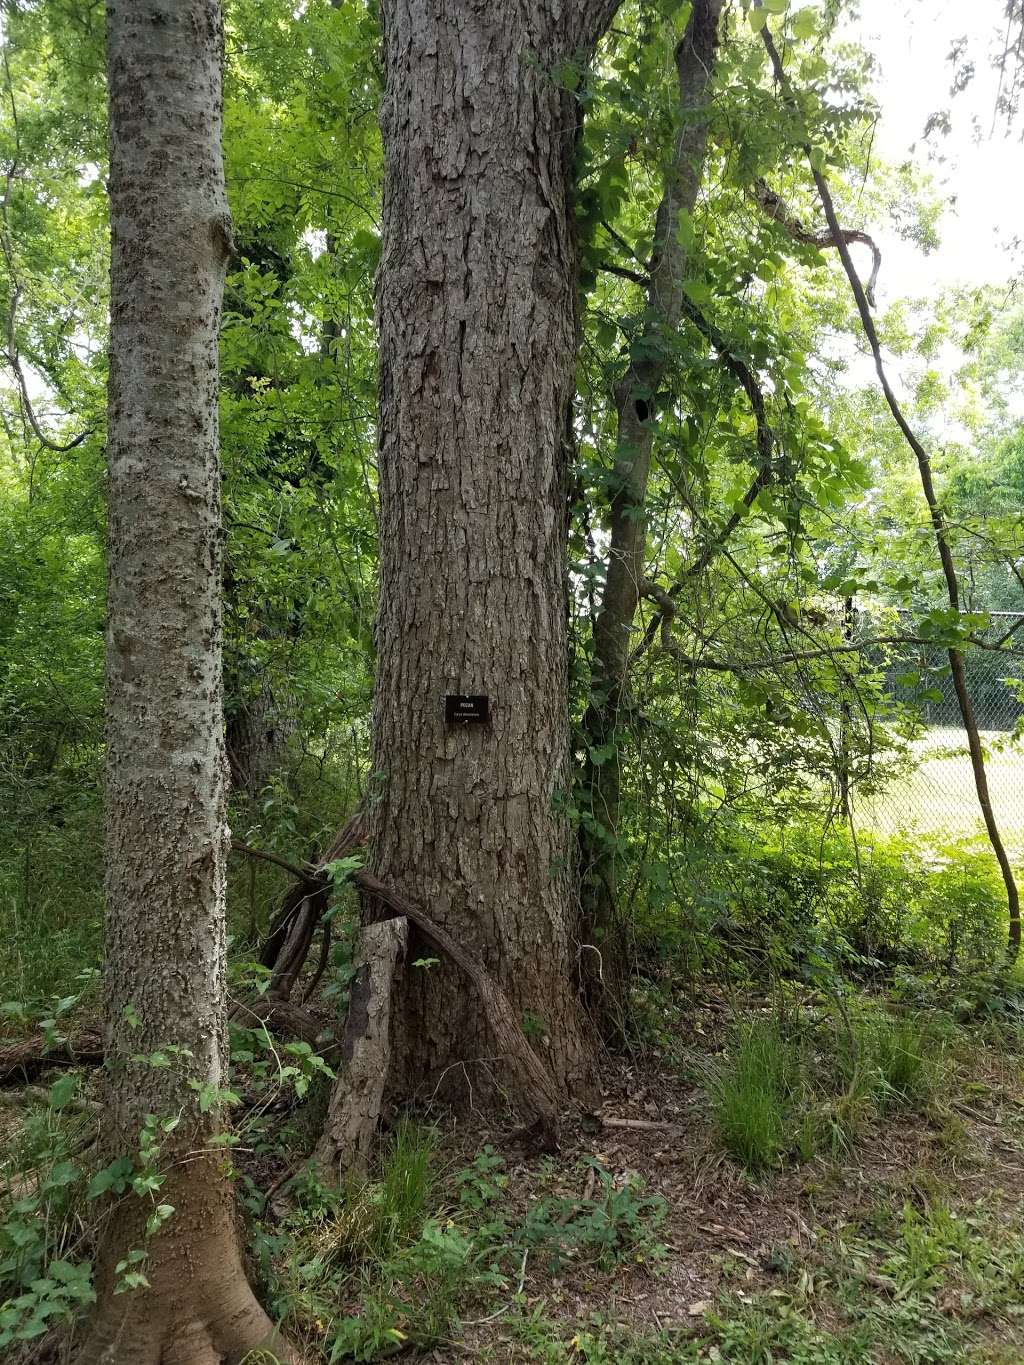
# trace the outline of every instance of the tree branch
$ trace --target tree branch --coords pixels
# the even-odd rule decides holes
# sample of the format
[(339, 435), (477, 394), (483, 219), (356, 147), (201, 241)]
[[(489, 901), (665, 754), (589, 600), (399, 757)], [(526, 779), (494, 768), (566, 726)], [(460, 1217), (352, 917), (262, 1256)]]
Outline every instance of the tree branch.
[(768, 217), (780, 225), (794, 241), (820, 248), (839, 247), (840, 241), (847, 245), (856, 243), (867, 246), (872, 253), (873, 269), (865, 289), (865, 295), (870, 305), (875, 308), (875, 290), (881, 266), (881, 252), (874, 240), (869, 234), (860, 230), (827, 227), (815, 230), (808, 228), (794, 213), (783, 198), (762, 179), (757, 178), (751, 195)]
[[(866, 339), (871, 350), (878, 379), (893, 418), (916, 458), (922, 489), (928, 507), (951, 610), (960, 611), (959, 581), (946, 530), (945, 518), (934, 485), (929, 455), (910, 425), (890, 385), (866, 293), (855, 268), (838, 220), (827, 179), (817, 168), (810, 144), (804, 141), (803, 148), (831, 232), (851, 288)], [(948, 658), (958, 703), (965, 728), (979, 806), (1006, 892), (1009, 921), (1007, 952), (1011, 963), (1019, 956), (1021, 941), (1021, 920), (1019, 895), (1013, 870), (998, 827), (990, 797), (983, 750), (961, 651), (956, 647), (948, 647)], [(791, 110), (798, 105), (766, 20), (760, 31), (782, 98)]]

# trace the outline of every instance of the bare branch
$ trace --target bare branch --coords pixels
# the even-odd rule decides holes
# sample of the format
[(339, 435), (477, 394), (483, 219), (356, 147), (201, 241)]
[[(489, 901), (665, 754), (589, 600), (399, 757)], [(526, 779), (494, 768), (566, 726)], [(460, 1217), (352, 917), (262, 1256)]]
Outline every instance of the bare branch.
[(874, 240), (868, 233), (854, 229), (839, 229), (839, 235), (830, 227), (815, 230), (807, 227), (795, 214), (783, 198), (762, 179), (757, 178), (751, 195), (769, 218), (780, 225), (794, 241), (820, 248), (838, 247), (840, 240), (847, 245), (856, 243), (867, 246), (872, 253), (873, 269), (864, 294), (871, 306), (875, 307), (875, 290), (881, 266), (881, 252)]

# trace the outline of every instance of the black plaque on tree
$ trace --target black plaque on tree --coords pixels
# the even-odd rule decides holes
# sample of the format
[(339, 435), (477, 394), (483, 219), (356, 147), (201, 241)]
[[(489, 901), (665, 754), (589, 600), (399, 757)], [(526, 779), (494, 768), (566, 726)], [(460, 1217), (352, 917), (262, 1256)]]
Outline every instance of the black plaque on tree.
[(485, 695), (446, 695), (445, 700), (445, 720), (447, 724), (484, 723), (489, 720), (489, 698)]

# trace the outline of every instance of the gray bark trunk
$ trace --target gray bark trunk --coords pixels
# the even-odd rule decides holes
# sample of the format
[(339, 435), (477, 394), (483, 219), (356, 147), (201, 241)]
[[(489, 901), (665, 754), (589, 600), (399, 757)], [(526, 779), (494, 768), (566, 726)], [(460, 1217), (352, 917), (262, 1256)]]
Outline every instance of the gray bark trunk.
[[(657, 394), (669, 368), (674, 335), (681, 319), (687, 255), (678, 238), (680, 214), (693, 212), (704, 174), (711, 94), (722, 0), (695, 0), (691, 16), (675, 54), (678, 85), (676, 140), (655, 222), (647, 292), (647, 323), (633, 359), (615, 390), (618, 423), (610, 516), (610, 542), (606, 578), (594, 632), (591, 697), (584, 724), (589, 751), (614, 743), (623, 721), (632, 625), (643, 581), (647, 539), (645, 505), (655, 430)], [(624, 950), (615, 914), (619, 852), (621, 781), (619, 753), (599, 763), (586, 761), (582, 793), (598, 828), (585, 827), (581, 834), (583, 937), (594, 948), (584, 958), (589, 996), (606, 1007), (618, 1005)]]
[[(576, 349), (576, 256), (571, 199), (576, 107), (553, 73), (579, 40), (595, 37), (611, 5), (563, 7), (535, 0), (467, 4), (449, 0), (386, 0), (382, 6), (387, 87), (382, 116), (386, 168), (382, 259), (379, 273), (381, 576), (371, 804), (372, 868), (379, 878), (417, 902), (496, 978), (564, 1091), (590, 1073), (590, 1051), (576, 998), (575, 887), (568, 824), (560, 806), (568, 786), (566, 531), (567, 441)], [(397, 1085), (468, 1079), (474, 1088), (498, 1065), (477, 1003), (449, 965), (409, 970), (396, 1061)], [(490, 703), (489, 723), (446, 727), (443, 707), (447, 694), (486, 694)]]
[[(137, 1154), (143, 1118), (180, 1116), (179, 1126), (163, 1140), (161, 1200), (176, 1210), (154, 1237), (144, 1235), (150, 1201), (126, 1195), (109, 1213), (99, 1254), (97, 1313), (82, 1361), (189, 1362), (233, 1360), (274, 1339), (273, 1328), (251, 1294), (242, 1269), (228, 1182), (215, 1152), (203, 1152), (217, 1128), (217, 1104), (203, 1114), (196, 1086), (216, 1092), (225, 1082), (225, 861), (228, 841), (221, 683), (220, 534), (217, 412), (219, 315), (231, 234), (221, 160), (222, 28), (218, 0), (163, 0), (158, 8), (115, 0), (108, 8), (112, 242), (109, 404), (109, 615), (107, 635), (107, 920), (105, 984), (108, 1148), (112, 1156)], [(116, 1263), (132, 1248), (144, 1249), (149, 1287), (117, 1294)], [(157, 1051), (171, 1060), (166, 1067), (139, 1059)]]

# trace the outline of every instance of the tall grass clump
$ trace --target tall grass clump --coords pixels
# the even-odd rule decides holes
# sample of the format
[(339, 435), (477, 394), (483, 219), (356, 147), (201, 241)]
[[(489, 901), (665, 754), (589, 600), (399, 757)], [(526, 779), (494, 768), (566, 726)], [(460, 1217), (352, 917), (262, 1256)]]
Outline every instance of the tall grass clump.
[(948, 1071), (947, 1032), (932, 1015), (910, 1013), (894, 1015), (881, 1010), (873, 1010), (854, 1017), (846, 1028), (837, 1033), (834, 1045), (835, 1066), (838, 1078), (844, 1086), (867, 1090), (878, 1111), (894, 1108), (924, 1110), (933, 1102)]
[(738, 1027), (733, 1045), (711, 1078), (710, 1091), (714, 1121), (724, 1148), (749, 1170), (761, 1170), (776, 1163), (791, 1146), (795, 1128), (794, 1119), (803, 1086), (804, 1062), (802, 1047), (785, 1035), (776, 1019), (756, 1019)]
[(331, 1262), (383, 1261), (419, 1237), (437, 1202), (436, 1131), (403, 1118), (397, 1125), (382, 1155), (375, 1179), (352, 1178), (345, 1184), (340, 1201), (323, 1231), (323, 1254)]

